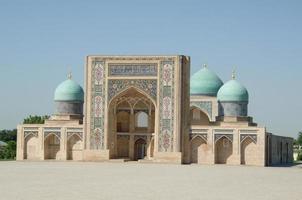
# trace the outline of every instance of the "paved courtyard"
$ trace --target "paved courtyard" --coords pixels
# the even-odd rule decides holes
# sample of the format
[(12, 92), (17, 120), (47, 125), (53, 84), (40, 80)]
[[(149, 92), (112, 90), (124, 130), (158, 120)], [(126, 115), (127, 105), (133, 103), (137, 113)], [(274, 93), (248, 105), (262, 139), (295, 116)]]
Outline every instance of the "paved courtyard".
[(93, 199), (152, 199), (156, 200), (161, 199), (183, 199), (216, 199), (231, 200), (242, 199), (246, 200), (251, 199), (293, 200), (302, 198), (302, 166), (288, 167), (275, 167), (269, 168), (219, 165), (211, 166), (187, 165), (152, 164), (132, 163), (108, 163), (74, 162), (3, 162), (0, 162), (0, 200), (7, 200), (15, 199), (20, 200), (45, 200), (76, 199), (80, 200)]

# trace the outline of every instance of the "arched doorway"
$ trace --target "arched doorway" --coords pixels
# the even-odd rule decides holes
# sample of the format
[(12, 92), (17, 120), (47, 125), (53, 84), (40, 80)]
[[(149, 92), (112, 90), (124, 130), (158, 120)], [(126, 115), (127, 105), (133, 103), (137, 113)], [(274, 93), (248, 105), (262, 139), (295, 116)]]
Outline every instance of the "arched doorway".
[(255, 143), (250, 137), (246, 137), (241, 143), (241, 164), (244, 165), (253, 165), (256, 158), (254, 158), (255, 152), (256, 150), (257, 152), (257, 148)]
[(32, 134), (30, 134), (25, 138), (24, 149), (24, 159), (33, 160), (37, 159), (38, 157), (38, 141), (38, 137)]
[(145, 140), (143, 139), (138, 139), (135, 143), (135, 160), (137, 160), (144, 159), (146, 155), (146, 148), (147, 144)]
[(45, 138), (44, 145), (44, 158), (47, 159), (54, 159), (58, 160), (59, 159), (60, 143), (60, 138), (59, 138), (54, 134), (50, 134)]
[(228, 164), (230, 158), (233, 153), (233, 148), (232, 141), (228, 138), (224, 136), (222, 137), (216, 141), (215, 146), (215, 164)]
[(193, 139), (191, 142), (191, 163), (197, 163), (202, 164), (200, 163), (205, 163), (206, 151), (207, 145), (205, 140), (198, 136), (194, 138)]
[[(156, 112), (154, 99), (144, 92), (134, 87), (130, 87), (122, 92), (116, 96), (112, 98), (109, 105), (108, 112), (109, 117), (108, 128), (108, 142), (110, 151), (109, 153), (111, 159), (118, 158), (128, 158), (131, 160), (143, 159), (146, 155), (149, 159), (153, 155), (154, 145), (152, 147), (151, 139), (154, 135), (155, 125), (155, 112)], [(146, 138), (142, 144), (136, 142), (136, 138), (142, 136), (142, 138)], [(136, 154), (143, 151), (144, 155)], [(140, 147), (144, 144), (144, 148)]]
[(68, 138), (67, 145), (67, 159), (69, 160), (73, 160), (78, 161), (83, 159), (82, 155), (83, 145), (82, 140), (79, 135), (75, 134), (72, 135), (72, 136)]

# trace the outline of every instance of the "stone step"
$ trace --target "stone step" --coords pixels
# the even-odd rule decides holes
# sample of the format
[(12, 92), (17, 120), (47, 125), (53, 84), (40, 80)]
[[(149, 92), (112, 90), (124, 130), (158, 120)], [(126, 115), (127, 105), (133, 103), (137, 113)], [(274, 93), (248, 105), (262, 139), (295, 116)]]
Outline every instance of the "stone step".
[(122, 158), (120, 159), (111, 159), (107, 162), (118, 163), (123, 163), (131, 160), (128, 158)]
[(137, 161), (140, 163), (151, 163), (155, 162), (151, 159), (142, 159)]

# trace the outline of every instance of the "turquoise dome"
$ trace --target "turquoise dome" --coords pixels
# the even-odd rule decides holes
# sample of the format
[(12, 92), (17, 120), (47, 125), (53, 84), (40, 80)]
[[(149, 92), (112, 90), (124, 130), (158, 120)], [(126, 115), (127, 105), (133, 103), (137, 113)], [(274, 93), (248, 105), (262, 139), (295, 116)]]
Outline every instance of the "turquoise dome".
[(248, 102), (249, 100), (249, 95), (247, 89), (241, 84), (236, 80), (230, 80), (221, 87), (218, 92), (217, 97), (218, 101), (224, 102), (222, 101)]
[(206, 67), (203, 67), (202, 69), (197, 72), (191, 77), (190, 84), (190, 94), (193, 95), (203, 95), (216, 96), (219, 89), (223, 84), (222, 80), (213, 72)]
[(74, 81), (70, 79), (63, 81), (55, 90), (55, 95), (54, 100), (57, 101), (79, 101), (83, 102), (84, 100), (84, 92), (81, 86)]

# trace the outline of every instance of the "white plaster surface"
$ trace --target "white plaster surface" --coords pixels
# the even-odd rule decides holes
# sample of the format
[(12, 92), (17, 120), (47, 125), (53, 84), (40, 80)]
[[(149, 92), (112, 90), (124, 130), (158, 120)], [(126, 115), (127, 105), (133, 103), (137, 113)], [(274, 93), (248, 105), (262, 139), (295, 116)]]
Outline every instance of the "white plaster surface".
[(125, 163), (69, 162), (8, 162), (0, 161), (0, 200), (45, 200), (64, 200), (77, 199), (81, 200), (100, 199), (156, 199), (174, 199), (190, 199), (231, 200), (242, 199), (247, 200), (251, 199), (255, 200), (270, 199), (275, 200), (282, 199), (297, 200), (302, 198), (301, 182), (302, 180), (302, 166), (300, 165), (293, 167), (271, 167), (267, 168), (261, 167), (234, 166), (218, 165), (213, 166), (187, 165), (152, 164), (138, 163), (133, 162)]

